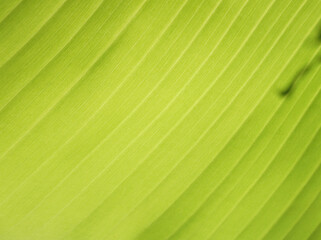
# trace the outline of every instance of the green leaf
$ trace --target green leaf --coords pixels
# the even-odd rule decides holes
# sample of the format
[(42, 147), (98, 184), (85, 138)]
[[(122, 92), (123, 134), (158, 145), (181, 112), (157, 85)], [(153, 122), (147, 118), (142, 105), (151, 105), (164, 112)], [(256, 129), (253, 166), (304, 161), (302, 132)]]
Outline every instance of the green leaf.
[(104, 239), (113, 240), (210, 239), (229, 240), (321, 239), (321, 77), (320, 0), (285, 1), (269, 0), (76, 0), (0, 0), (0, 239), (9, 240), (95, 240)]

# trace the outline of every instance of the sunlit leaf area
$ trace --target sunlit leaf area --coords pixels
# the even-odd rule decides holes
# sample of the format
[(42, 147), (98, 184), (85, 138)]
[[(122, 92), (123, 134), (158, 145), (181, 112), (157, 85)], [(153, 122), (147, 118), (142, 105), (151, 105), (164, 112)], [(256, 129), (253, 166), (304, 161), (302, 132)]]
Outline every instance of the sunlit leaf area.
[(321, 0), (0, 0), (0, 240), (282, 240), (321, 240)]

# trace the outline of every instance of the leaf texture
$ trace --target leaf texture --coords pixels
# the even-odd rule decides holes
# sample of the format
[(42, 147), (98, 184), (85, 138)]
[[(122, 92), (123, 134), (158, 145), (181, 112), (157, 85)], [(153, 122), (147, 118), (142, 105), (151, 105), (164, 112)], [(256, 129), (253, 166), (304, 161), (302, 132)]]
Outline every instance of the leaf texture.
[(233, 0), (76, 0), (0, 0), (0, 239), (9, 240), (97, 240), (101, 239), (112, 240), (194, 240), (321, 239), (321, 24), (321, 1)]

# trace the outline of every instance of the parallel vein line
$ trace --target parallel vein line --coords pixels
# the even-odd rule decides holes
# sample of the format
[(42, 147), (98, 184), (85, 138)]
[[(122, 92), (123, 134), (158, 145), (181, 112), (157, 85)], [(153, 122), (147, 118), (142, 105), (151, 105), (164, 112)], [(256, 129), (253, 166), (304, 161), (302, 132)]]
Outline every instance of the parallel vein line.
[[(317, 171), (320, 167), (321, 166), (321, 162), (319, 162), (309, 175), (304, 183), (297, 191), (297, 192), (289, 202), (277, 218), (273, 221), (271, 225), (264, 234), (261, 238), (261, 239), (265, 239), (264, 238), (277, 223), (279, 219), (281, 219), (289, 208), (290, 208), (297, 198), (303, 191), (308, 185), (313, 176)], [(299, 158), (302, 159), (302, 158), (303, 157)], [(319, 129), (320, 131), (320, 128)]]
[(1, 27), (1, 23), (10, 15), (16, 10), (23, 1), (24, 0), (19, 0), (18, 4), (6, 14), (6, 16), (0, 21), (0, 25)]
[[(251, 112), (248, 115), (249, 117), (254, 110), (259, 104), (270, 88), (271, 88), (272, 84), (270, 85), (270, 86), (258, 101), (258, 104), (256, 104), (255, 108), (253, 108)], [(280, 38), (281, 36), (285, 31), (293, 19), (287, 24), (287, 25), (280, 35)], [(285, 67), (280, 73), (275, 79), (277, 79), (281, 74), (284, 71)], [(250, 79), (257, 70), (258, 68), (258, 67), (254, 70), (256, 71), (250, 76)], [(297, 51), (300, 48), (297, 48), (293, 55), (294, 56)], [(267, 52), (271, 52), (272, 48), (271, 49)], [(264, 58), (268, 57), (267, 56), (267, 55), (263, 57)], [(290, 59), (287, 64), (289, 63), (291, 59)], [(274, 81), (276, 80), (272, 81), (273, 84)], [(248, 118), (247, 116), (245, 120)], [(275, 42), (274, 46), (276, 44)], [(246, 83), (248, 81), (247, 79)], [(241, 127), (240, 125), (239, 129)], [(233, 134), (232, 138), (234, 136)], [(277, 62), (276, 60), (275, 63)]]
[[(116, 91), (120, 89), (120, 87), (116, 87), (118, 88), (111, 93), (111, 94), (98, 109), (85, 123), (85, 124), (78, 129), (66, 142), (62, 145), (46, 160), (31, 174), (24, 180), (18, 188), (22, 187), (22, 184), (25, 182), (43, 167), (50, 160), (64, 147), (81, 132), (81, 130), (89, 124), (90, 120), (92, 120), (107, 103), (111, 98), (110, 96), (115, 94)], [(169, 26), (167, 27), (156, 40), (155, 45), (154, 43), (143, 57), (138, 63), (130, 72), (125, 78), (126, 79), (132, 75), (145, 58), (150, 52), (154, 47), (159, 40), (168, 28)], [(183, 8), (187, 2), (180, 8), (180, 10), (176, 15), (177, 17), (179, 13)], [(137, 43), (137, 41), (133, 46), (128, 52), (129, 53)], [(114, 129), (110, 134), (112, 134), (117, 129)], [(13, 194), (11, 194), (5, 199), (9, 199), (9, 197)], [(142, 36), (138, 39), (141, 39), (143, 35), (142, 33)], [(123, 82), (120, 84), (122, 85), (125, 83)], [(4, 203), (0, 203), (1, 206)], [(119, 64), (115, 67), (116, 68), (117, 68)]]
[[(259, 104), (268, 91), (271, 88), (268, 88), (268, 90), (266, 90), (265, 94), (261, 95), (263, 96), (258, 100), (258, 104), (256, 104), (256, 106), (250, 111), (248, 115), (245, 119), (244, 122), (247, 119)], [(268, 54), (263, 57), (265, 59), (272, 50), (273, 48), (276, 44), (277, 43), (276, 41), (273, 47), (269, 48), (271, 49), (266, 53)], [(286, 30), (289, 25), (290, 25), (291, 21), (290, 21), (279, 36), (281, 37), (282, 35)], [(253, 73), (246, 82), (247, 83), (248, 81), (254, 74), (258, 69), (259, 66), (258, 65)], [(238, 130), (239, 129), (240, 129), (242, 125), (237, 129), (237, 130), (232, 136), (231, 138), (235, 135)], [(284, 69), (280, 72), (280, 74), (274, 79), (277, 79)], [(245, 83), (242, 88), (246, 85)], [(272, 86), (272, 84), (271, 83), (270, 87)], [(272, 81), (273, 84), (274, 81), (276, 80)], [(235, 95), (234, 100), (236, 97)], [(225, 112), (227, 109), (226, 107)], [(227, 144), (226, 142), (225, 147)], [(262, 63), (261, 61), (260, 65)], [(239, 94), (239, 93), (240, 92), (236, 93)], [(276, 60), (275, 62), (277, 62)], [(217, 187), (219, 187), (218, 185)]]
[[(0, 108), (0, 114), (7, 108), (8, 108), (15, 98), (30, 84), (31, 84), (40, 73), (45, 70), (45, 69), (62, 51), (66, 49), (66, 48), (69, 44), (78, 34), (86, 25), (91, 18), (93, 17), (100, 7), (106, 0), (101, 0), (101, 3), (97, 5), (96, 9), (92, 12), (90, 16), (86, 19), (82, 26), (80, 27), (63, 46), (61, 49), (56, 52), (54, 56), (52, 56), (49, 60), (38, 72), (33, 78), (29, 81), (12, 97), (8, 101), (5, 105)], [(12, 58), (11, 60), (13, 60), (23, 48), (21, 48)], [(122, 1), (123, 0), (120, 0), (119, 3), (113, 11), (115, 11)], [(6, 66), (4, 65), (3, 64), (0, 68), (0, 69)], [(33, 39), (35, 37), (34, 35)], [(109, 16), (108, 19), (110, 18)]]
[[(153, 188), (152, 192), (145, 197), (144, 198), (144, 199), (139, 202), (135, 208), (131, 210), (131, 211), (125, 218), (121, 220), (121, 222), (127, 218), (134, 210), (135, 212), (136, 207), (142, 203), (142, 202), (148, 198), (150, 194), (156, 190), (166, 179), (174, 170), (181, 162), (184, 158), (184, 157), (180, 160), (179, 160), (177, 164), (175, 164), (174, 168), (162, 179), (160, 183), (157, 184), (155, 188)], [(239, 50), (236, 54), (237, 55), (250, 37), (251, 34), (249, 34), (249, 35), (243, 43)], [(263, 18), (266, 14), (272, 5), (275, 1), (273, 1), (262, 16), (261, 19), (263, 19)], [(260, 22), (262, 20), (259, 20), (256, 26), (252, 29), (251, 33), (253, 33), (256, 28)], [(211, 105), (211, 108), (214, 104), (215, 105), (215, 103)], [(214, 101), (217, 102), (217, 101), (218, 100)], [(134, 169), (137, 170), (137, 169), (138, 168)], [(133, 171), (132, 175), (134, 173)], [(123, 181), (124, 182), (126, 179)], [(229, 65), (228, 63), (227, 65)], [(186, 156), (185, 154), (184, 156)]]
[[(248, 59), (248, 61), (246, 61), (245, 65), (249, 62), (249, 58), (250, 60), (251, 58), (254, 54), (258, 47), (257, 47), (255, 51), (252, 53)], [(260, 42), (260, 45), (261, 43), (265, 38), (267, 34), (268, 36), (268, 34), (270, 30), (266, 32), (266, 34)], [(222, 150), (226, 148), (224, 147), (231, 141), (229, 140), (224, 146)], [(237, 73), (231, 82), (233, 82), (237, 75), (238, 75)], [(240, 70), (239, 72), (245, 67), (243, 66)], [(279, 19), (282, 14), (281, 15), (276, 19)], [(274, 26), (276, 22), (274, 22), (273, 25)], [(281, 12), (283, 13), (285, 9)], [(159, 219), (162, 215), (158, 217)], [(213, 160), (214, 162), (215, 157)], [(225, 91), (224, 89), (223, 93)], [(234, 135), (231, 137), (232, 138)]]
[[(117, 185), (115, 189), (121, 185), (127, 178), (135, 172), (136, 172), (136, 171), (141, 164), (136, 168), (135, 168), (133, 173), (128, 176), (118, 185)], [(156, 117), (156, 119), (152, 121), (148, 126), (147, 124), (147, 128), (153, 124), (151, 123), (154, 123), (157, 118), (158, 120), (158, 117)], [(142, 133), (135, 138), (134, 141), (146, 131), (148, 129), (145, 129)], [(145, 162), (145, 161), (148, 157), (150, 154), (147, 154), (149, 155), (145, 158), (144, 159), (142, 162), (142, 163)], [(158, 145), (160, 145), (160, 144), (161, 143), (157, 144), (156, 148), (149, 153), (151, 153), (156, 149)], [(167, 136), (171, 133), (169, 133), (165, 135), (164, 140), (166, 137)], [(172, 102), (171, 100), (172, 103), (176, 98), (174, 98)], [(171, 129), (170, 132), (172, 132)], [(111, 192), (110, 196), (112, 194)], [(182, 120), (184, 120), (183, 118)]]
[(68, 0), (63, 0), (63, 1), (59, 7), (58, 5), (58, 8), (54, 10), (53, 14), (51, 14), (39, 28), (36, 32), (32, 34), (32, 35), (26, 42), (21, 45), (23, 46), (19, 46), (19, 50), (18, 48), (13, 55), (8, 59), (4, 61), (4, 62), (0, 64), (0, 69), (5, 63), (6, 65), (6, 62), (10, 61), (10, 60), (16, 53), (18, 51), (30, 42), (37, 33), (44, 27), (45, 27), (48, 22), (55, 16)]
[[(321, 192), (319, 192), (319, 193), (310, 204), (303, 213), (302, 213), (300, 218), (296, 220), (292, 227), (286, 232), (286, 235), (284, 235), (283, 239), (288, 239), (288, 237), (292, 232), (293, 230), (294, 232), (295, 228), (306, 215), (313, 207), (313, 205), (319, 203), (317, 202), (321, 200)], [(321, 222), (320, 223), (317, 227), (320, 226)], [(312, 232), (311, 235), (313, 232), (312, 230)], [(307, 239), (309, 239), (308, 237)]]
[[(317, 92), (314, 96), (311, 101), (307, 106), (305, 111), (303, 111), (303, 113), (299, 119), (299, 123), (300, 121), (306, 112), (310, 107), (314, 100), (320, 91), (321, 89), (320, 87)], [(262, 205), (257, 212), (259, 212), (252, 217), (253, 219), (258, 215), (261, 210), (268, 202), (271, 198), (274, 193), (274, 191), (268, 199), (267, 199), (265, 204), (262, 204)], [(301, 156), (292, 167), (293, 170), (302, 158), (302, 156)], [(289, 115), (288, 113), (287, 116), (286, 116), (278, 129), (280, 129), (282, 125), (283, 125), (286, 120), (286, 119)], [(286, 175), (280, 185), (282, 185), (285, 180), (286, 180), (291, 171), (289, 171), (289, 174)], [(317, 74), (319, 72), (316, 72), (312, 78), (314, 78)], [(272, 164), (273, 160), (273, 158), (271, 162)], [(272, 140), (268, 142), (270, 143)], [(266, 148), (263, 149), (263, 150), (264, 151)], [(302, 153), (302, 154), (303, 155), (305, 152)], [(267, 166), (266, 171), (268, 168)], [(275, 135), (276, 134), (272, 135), (275, 136)], [(265, 173), (261, 174), (264, 175), (264, 174)], [(241, 234), (240, 232), (239, 236)], [(277, 189), (279, 188), (278, 186)], [(316, 52), (317, 54), (317, 51)], [(293, 107), (292, 108), (293, 110)]]
[(83, 74), (77, 81), (70, 87), (58, 101), (44, 113), (37, 120), (28, 131), (17, 140), (0, 158), (1, 159), (6, 155), (20, 142), (21, 142), (24, 137), (28, 135), (31, 131), (44, 117), (50, 113), (59, 102), (72, 92), (72, 91), (77, 84), (87, 75), (90, 71), (99, 61), (104, 54), (121, 35), (127, 28), (129, 25), (135, 18), (143, 6), (148, 0), (144, 0), (143, 2), (134, 13), (130, 18), (129, 20), (121, 30), (116, 35), (112, 41), (103, 52), (103, 53), (96, 57), (96, 58), (93, 63)]
[[(98, 175), (93, 179), (94, 180), (90, 182), (82, 191), (82, 192), (86, 190), (92, 182), (96, 180), (99, 176), (101, 176), (104, 171), (107, 170), (110, 165), (109, 165), (105, 168), (104, 168), (103, 172), (100, 172), (102, 173)], [(133, 141), (122, 151), (121, 152), (115, 159), (116, 159), (131, 145), (132, 145), (137, 138), (143, 134), (141, 133), (136, 137), (135, 137)], [(160, 113), (161, 115), (165, 110), (165, 109)], [(155, 118), (152, 122), (156, 121), (156, 120)], [(77, 195), (78, 196), (80, 196), (81, 193)], [(150, 123), (147, 127), (151, 125)], [(147, 129), (143, 130), (145, 132), (146, 130)], [(171, 102), (173, 102), (172, 100)], [(113, 162), (115, 162), (114, 160)], [(72, 201), (74, 201), (73, 199)], [(175, 98), (176, 100), (176, 97)], [(167, 110), (167, 107), (166, 108)]]
[[(260, 177), (255, 180), (257, 181), (253, 182), (253, 183), (243, 196), (244, 197), (240, 198), (236, 205), (238, 205), (250, 190), (262, 176), (261, 174)], [(273, 161), (273, 160), (283, 147), (284, 145), (287, 141), (292, 132), (291, 132), (282, 144), (277, 152), (273, 158), (271, 162)], [(236, 206), (232, 208), (230, 212), (223, 220), (228, 218), (228, 217), (233, 211), (236, 207)], [(304, 115), (304, 114), (302, 114), (299, 120), (300, 122)], [(221, 222), (216, 228), (215, 230), (219, 228), (219, 226), (224, 222)], [(266, 168), (265, 168), (262, 174), (265, 172), (268, 167)], [(214, 230), (213, 235), (215, 232)], [(315, 27), (315, 25), (312, 26)], [(296, 125), (297, 127), (297, 124)]]
[[(153, 48), (159, 40), (161, 37), (166, 31), (181, 11), (187, 2), (189, 0), (186, 0), (175, 15), (172, 20), (164, 30), (162, 31), (161, 36), (158, 37), (155, 42), (149, 50), (144, 56), (144, 58), (140, 60), (133, 70), (132, 70), (128, 76), (132, 74), (136, 69), (138, 66), (144, 59)], [(106, 101), (94, 114), (87, 122), (86, 124), (88, 124), (90, 120), (94, 117), (103, 106), (104, 105), (108, 102)], [(61, 184), (68, 176), (70, 176), (74, 169), (80, 165), (80, 163), (84, 161), (86, 159), (84, 159), (73, 169), (71, 171), (65, 178), (61, 180)], [(58, 185), (54, 187), (54, 188), (48, 195), (52, 192), (59, 186), (60, 186), (60, 182)], [(68, 139), (70, 140), (77, 135), (73, 135), (72, 138)], [(80, 132), (80, 131), (85, 125), (84, 126), (76, 133)], [(85, 158), (88, 157), (90, 156), (85, 156)], [(58, 148), (61, 149), (61, 148), (62, 147)], [(45, 199), (47, 197), (46, 195)], [(109, 97), (108, 100), (110, 99)]]

